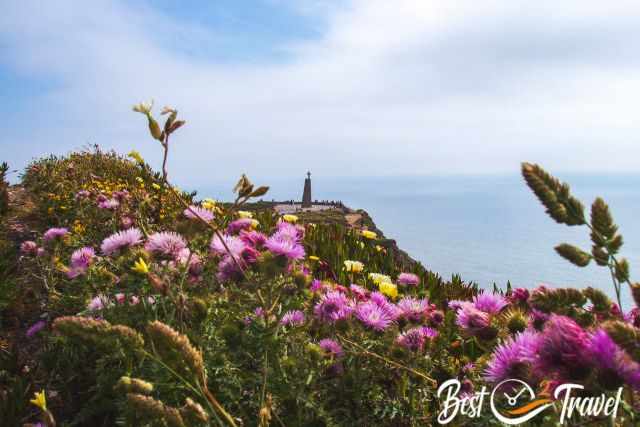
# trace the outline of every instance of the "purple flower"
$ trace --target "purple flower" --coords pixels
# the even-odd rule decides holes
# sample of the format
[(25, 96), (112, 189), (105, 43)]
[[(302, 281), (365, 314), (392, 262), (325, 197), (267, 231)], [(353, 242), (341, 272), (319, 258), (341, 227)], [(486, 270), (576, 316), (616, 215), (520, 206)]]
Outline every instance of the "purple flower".
[(640, 389), (640, 365), (636, 362), (610, 338), (606, 331), (599, 329), (590, 338), (589, 349), (597, 367), (600, 373), (599, 376), (600, 383), (604, 384), (610, 389), (615, 389), (621, 386), (625, 383), (638, 390)]
[(176, 257), (182, 250), (186, 248), (187, 244), (184, 238), (180, 235), (174, 232), (158, 232), (160, 233), (155, 233), (149, 236), (147, 243), (145, 245), (145, 249), (150, 252), (172, 257)]
[(89, 303), (87, 307), (88, 311), (98, 311), (103, 309), (107, 303), (108, 301), (107, 297), (101, 294), (93, 298)]
[(397, 279), (397, 283), (400, 285), (404, 285), (417, 286), (420, 282), (420, 277), (412, 273), (400, 273)]
[(113, 210), (117, 209), (120, 205), (119, 201), (113, 198), (109, 199), (105, 199), (98, 202), (98, 207), (102, 209)]
[(339, 358), (343, 356), (343, 350), (340, 344), (332, 339), (326, 338), (321, 340), (318, 344), (321, 349), (327, 354), (336, 358)]
[(228, 253), (224, 246), (223, 242), (226, 244), (229, 250), (234, 257), (239, 258), (246, 249), (247, 247), (245, 243), (239, 238), (235, 236), (222, 235), (222, 240), (217, 234), (214, 235), (210, 244), (210, 248), (213, 253), (219, 255), (228, 255)]
[(22, 254), (27, 255), (35, 255), (37, 252), (38, 247), (36, 243), (32, 241), (24, 241), (20, 246), (20, 250)]
[(93, 261), (95, 256), (95, 252), (93, 248), (89, 247), (84, 247), (74, 251), (71, 256), (70, 260), (70, 264), (72, 268), (78, 268), (86, 270)]
[(62, 238), (69, 234), (69, 232), (67, 228), (51, 228), (45, 232), (43, 236), (43, 241), (48, 242), (58, 238)]
[(481, 311), (491, 314), (496, 314), (500, 312), (504, 307), (508, 305), (507, 300), (503, 297), (499, 295), (486, 292), (473, 297), (473, 302), (476, 308)]
[(273, 236), (279, 236), (284, 237), (297, 242), (303, 239), (304, 235), (304, 228), (287, 222), (282, 221), (278, 223), (276, 231)]
[(426, 339), (425, 335), (421, 327), (416, 327), (408, 330), (400, 334), (396, 339), (396, 343), (401, 346), (411, 351), (420, 351), (423, 349)]
[(201, 274), (203, 269), (203, 264), (201, 259), (199, 255), (190, 251), (189, 248), (184, 248), (176, 255), (175, 260), (176, 261), (183, 265), (188, 264), (189, 269), (188, 270), (189, 274), (193, 276), (197, 276)]
[(428, 317), (429, 324), (433, 326), (437, 326), (441, 325), (444, 320), (444, 313), (440, 310), (433, 310), (429, 312)]
[(198, 218), (207, 222), (211, 222), (213, 220), (214, 216), (213, 212), (207, 209), (198, 206), (190, 205), (189, 209), (185, 209), (183, 213), (187, 218), (192, 219), (198, 220)]
[(317, 279), (314, 279), (311, 283), (310, 288), (311, 292), (320, 292), (325, 289), (325, 283)]
[(240, 231), (240, 238), (246, 245), (251, 246), (257, 249), (261, 249), (265, 243), (267, 239), (266, 235), (260, 232), (254, 230), (248, 231)]
[(137, 228), (131, 228), (131, 229), (120, 231), (110, 236), (103, 241), (101, 245), (101, 252), (105, 255), (111, 255), (120, 250), (126, 247), (131, 247), (140, 244), (143, 236), (141, 231)]
[(253, 226), (253, 220), (249, 218), (241, 218), (231, 222), (227, 227), (227, 234), (237, 234), (243, 230), (250, 230)]
[(26, 332), (26, 336), (27, 338), (31, 338), (40, 331), (46, 327), (46, 322), (45, 322), (41, 320), (33, 324)]
[(474, 304), (466, 302), (457, 312), (456, 324), (464, 330), (472, 335), (477, 335), (490, 326), (490, 318), (489, 314), (477, 309)]
[(304, 258), (305, 254), (304, 248), (298, 242), (283, 236), (276, 234), (267, 239), (264, 246), (272, 253), (277, 256), (283, 256), (290, 260), (296, 260)]
[(518, 303), (526, 303), (530, 295), (529, 292), (526, 288), (517, 288), (513, 289), (511, 294), (509, 298), (511, 302)]
[(85, 190), (81, 190), (76, 193), (75, 198), (77, 200), (81, 200), (85, 199), (89, 197), (91, 193), (89, 191)]
[(438, 337), (439, 333), (438, 331), (429, 327), (425, 326), (424, 326), (420, 328), (425, 337), (429, 339), (434, 339)]
[(357, 305), (355, 312), (356, 317), (367, 327), (378, 331), (382, 331), (392, 324), (394, 319), (390, 314), (373, 301), (368, 301)]
[(588, 348), (590, 337), (577, 323), (568, 317), (552, 314), (546, 323), (543, 331), (539, 338), (536, 350), (531, 356), (535, 371), (541, 373), (546, 377), (551, 377), (561, 380), (579, 380), (585, 378), (589, 372), (592, 362)]
[(423, 320), (427, 314), (429, 307), (429, 303), (427, 299), (418, 299), (411, 297), (404, 297), (398, 302), (397, 306), (399, 309), (399, 317), (407, 320), (413, 322), (419, 322)]
[(351, 284), (349, 288), (349, 289), (354, 296), (359, 300), (366, 300), (367, 298), (368, 291), (364, 288), (356, 284)]
[(280, 321), (281, 324), (287, 326), (299, 326), (303, 325), (305, 321), (305, 317), (303, 312), (299, 310), (292, 310), (294, 311), (289, 311), (284, 314)]
[(131, 228), (134, 224), (134, 220), (129, 216), (123, 216), (120, 221), (121, 227), (125, 229)]
[(351, 303), (343, 293), (336, 291), (330, 291), (321, 297), (320, 301), (314, 306), (314, 314), (322, 321), (330, 323), (334, 323), (340, 320), (350, 317), (353, 310)]
[(509, 338), (504, 342), (496, 347), (489, 362), (484, 372), (484, 377), (486, 381), (495, 384), (510, 378), (525, 380), (531, 380), (530, 361), (531, 355), (535, 353), (537, 346), (538, 334), (531, 331), (525, 331)]

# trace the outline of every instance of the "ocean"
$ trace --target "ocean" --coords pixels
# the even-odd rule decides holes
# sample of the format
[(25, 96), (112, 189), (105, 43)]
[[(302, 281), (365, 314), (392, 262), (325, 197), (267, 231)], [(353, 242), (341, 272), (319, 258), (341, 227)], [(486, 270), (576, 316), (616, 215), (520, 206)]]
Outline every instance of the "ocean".
[[(591, 286), (604, 290), (613, 298), (615, 294), (608, 269), (592, 264), (585, 268), (576, 267), (558, 256), (552, 247), (562, 242), (575, 244), (586, 250), (591, 250), (587, 227), (567, 227), (552, 220), (519, 175), (484, 176), (331, 178), (312, 176), (313, 199), (342, 200), (348, 207), (366, 209), (385, 236), (396, 240), (399, 246), (429, 269), (447, 277), (455, 273), (486, 288), (496, 285), (504, 287), (509, 280), (513, 286), (532, 288), (542, 283), (557, 287), (568, 286), (580, 288)], [(608, 203), (625, 241), (620, 253), (630, 261), (632, 278), (640, 278), (640, 224), (634, 216), (640, 213), (640, 176), (624, 175), (599, 176), (591, 175), (564, 175), (558, 177), (570, 184), (573, 192), (585, 205), (587, 216), (594, 197), (601, 196)], [(300, 179), (271, 181), (270, 196), (277, 200), (301, 198), (304, 180)], [(209, 187), (203, 194), (225, 199), (229, 198), (231, 185)], [(627, 285), (623, 289), (623, 306), (627, 310), (633, 306)]]

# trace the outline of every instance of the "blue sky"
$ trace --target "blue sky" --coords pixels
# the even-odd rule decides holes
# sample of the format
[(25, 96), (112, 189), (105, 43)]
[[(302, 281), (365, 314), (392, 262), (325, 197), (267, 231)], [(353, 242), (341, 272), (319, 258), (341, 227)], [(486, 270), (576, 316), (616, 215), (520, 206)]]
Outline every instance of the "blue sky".
[(157, 165), (160, 151), (145, 134), (144, 118), (131, 112), (131, 104), (154, 98), (158, 110), (167, 103), (179, 109), (189, 123), (176, 136), (170, 166), (177, 181), (190, 185), (230, 181), (243, 171), (262, 180), (300, 178), (308, 168), (321, 176), (501, 173), (517, 171), (520, 160), (536, 161), (557, 172), (635, 172), (640, 151), (637, 103), (640, 98), (640, 25), (640, 4), (636, 1), (539, 1), (355, 0), (157, 1), (135, 2), (96, 0), (91, 2), (26, 0), (4, 4), (0, 24), (0, 108), (5, 124), (0, 140), (0, 157), (20, 169), (32, 158), (49, 153), (61, 154), (93, 142), (125, 153), (134, 148)]

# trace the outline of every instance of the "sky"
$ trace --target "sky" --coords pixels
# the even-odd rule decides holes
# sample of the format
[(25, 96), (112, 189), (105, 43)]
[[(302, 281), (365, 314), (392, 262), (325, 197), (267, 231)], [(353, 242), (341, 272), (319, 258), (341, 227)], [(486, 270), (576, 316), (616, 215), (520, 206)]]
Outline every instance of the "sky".
[(210, 0), (176, 2), (171, 0), (123, 1), (4, 1), (0, 18), (0, 111), (4, 124), (0, 137), (0, 158), (20, 170), (32, 159), (50, 153), (61, 154), (92, 144), (126, 153), (135, 148), (154, 166), (160, 166), (160, 147), (148, 136), (144, 117), (131, 111), (132, 104), (153, 98), (157, 113), (165, 104), (177, 108), (187, 124), (173, 136), (169, 172), (179, 184), (194, 186), (234, 180), (241, 172), (259, 180), (301, 178), (308, 169), (322, 176), (369, 176), (516, 173), (521, 161), (539, 162), (552, 172), (635, 172), (640, 153), (638, 104), (640, 90), (640, 1), (632, 1), (408, 0)]

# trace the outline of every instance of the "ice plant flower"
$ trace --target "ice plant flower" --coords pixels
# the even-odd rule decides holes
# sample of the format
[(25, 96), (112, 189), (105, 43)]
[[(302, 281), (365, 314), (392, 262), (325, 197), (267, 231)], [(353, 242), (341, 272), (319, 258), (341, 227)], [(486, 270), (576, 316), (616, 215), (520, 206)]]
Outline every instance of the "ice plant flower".
[(393, 323), (393, 317), (376, 303), (372, 301), (368, 301), (357, 305), (355, 312), (355, 316), (367, 327), (377, 331), (382, 331)]
[(43, 411), (47, 411), (47, 407), (45, 394), (44, 390), (39, 391), (41, 392), (35, 392), (34, 394), (34, 398), (30, 400), (30, 404), (31, 403), (39, 408)]
[(640, 391), (640, 364), (635, 361), (621, 348), (615, 343), (603, 329), (598, 329), (591, 337), (589, 345), (589, 349), (592, 356), (599, 371), (599, 381), (609, 389), (614, 390), (626, 383), (635, 389)]
[(105, 303), (109, 300), (103, 295), (98, 295), (91, 300), (87, 306), (88, 311), (97, 311), (101, 310), (105, 307)]
[(247, 247), (244, 241), (239, 238), (240, 237), (226, 235), (222, 235), (222, 240), (216, 233), (211, 240), (210, 247), (211, 251), (215, 254), (220, 255), (227, 255), (227, 251), (223, 243), (224, 242), (231, 253), (237, 258), (241, 256), (244, 251)]
[(336, 358), (340, 358), (343, 354), (343, 350), (340, 344), (332, 339), (326, 338), (319, 341), (318, 345), (327, 355), (332, 356)]
[(420, 278), (416, 275), (411, 273), (400, 273), (396, 282), (400, 285), (407, 286), (405, 285), (416, 286), (420, 283)]
[(71, 268), (78, 268), (87, 269), (92, 262), (95, 257), (95, 252), (93, 248), (89, 247), (84, 247), (74, 251), (71, 256), (70, 262)]
[(398, 290), (396, 285), (392, 283), (386, 282), (384, 282), (379, 284), (379, 288), (380, 292), (387, 296), (391, 298), (396, 298), (398, 295)]
[(67, 228), (50, 228), (45, 232), (43, 236), (43, 240), (46, 242), (52, 241), (58, 238), (63, 238), (69, 234), (69, 232)]
[(37, 253), (38, 247), (36, 243), (32, 241), (25, 241), (21, 243), (20, 248), (20, 252), (24, 255), (34, 255)]
[(148, 265), (142, 257), (139, 257), (137, 261), (135, 261), (133, 268), (132, 266), (132, 271), (142, 274), (148, 274), (149, 272), (149, 267)]
[(340, 320), (347, 319), (353, 311), (351, 303), (344, 293), (337, 291), (329, 291), (321, 297), (320, 301), (314, 306), (314, 313), (316, 317), (325, 322), (330, 323), (334, 323)]
[(150, 252), (166, 256), (175, 257), (184, 249), (186, 248), (187, 244), (184, 238), (180, 235), (174, 232), (158, 232), (160, 233), (155, 233), (149, 236), (146, 244), (145, 245), (145, 249)]
[(136, 246), (142, 242), (142, 232), (137, 228), (132, 228), (118, 232), (106, 238), (101, 245), (101, 252), (105, 255), (111, 255), (124, 248)]
[(488, 292), (484, 292), (474, 297), (473, 300), (474, 305), (477, 309), (491, 314), (495, 314), (499, 313), (502, 309), (508, 305), (508, 301), (503, 297), (499, 295), (490, 293)]
[(417, 327), (408, 330), (400, 334), (396, 339), (396, 343), (402, 347), (406, 348), (408, 350), (417, 352), (422, 350), (426, 341), (426, 337), (424, 332), (421, 327)]
[(289, 311), (284, 314), (280, 321), (281, 324), (287, 326), (299, 326), (303, 325), (305, 321), (305, 317), (303, 312), (299, 310), (292, 310), (294, 311)]
[(353, 273), (358, 273), (362, 272), (364, 268), (364, 264), (362, 262), (358, 261), (344, 260), (344, 265), (345, 271)]
[(295, 215), (290, 214), (286, 214), (282, 216), (282, 220), (289, 223), (295, 223), (297, 222), (299, 218)]
[(240, 218), (230, 223), (227, 227), (226, 233), (231, 234), (238, 234), (240, 231), (253, 229), (257, 221), (249, 218)]
[(184, 210), (183, 213), (186, 217), (190, 219), (203, 220), (207, 222), (211, 222), (215, 216), (212, 211), (203, 207), (201, 207), (192, 205), (188, 207), (190, 208)]
[(364, 238), (372, 240), (377, 239), (377, 235), (376, 233), (369, 230), (363, 230), (362, 229), (361, 234)]
[(397, 306), (399, 309), (399, 317), (411, 322), (420, 322), (426, 318), (428, 311), (430, 307), (427, 299), (419, 299), (412, 297), (404, 297), (398, 302)]
[(277, 256), (283, 256), (290, 260), (296, 260), (303, 259), (305, 255), (304, 247), (297, 242), (277, 234), (269, 238), (268, 238), (264, 245), (270, 252)]
[(497, 384), (507, 379), (518, 379), (531, 382), (532, 376), (530, 360), (530, 356), (535, 352), (539, 335), (535, 332), (527, 330), (511, 337), (495, 348), (491, 358), (486, 367), (484, 373), (485, 380), (493, 384)]
[(380, 283), (387, 282), (392, 282), (390, 276), (378, 273), (370, 273), (369, 272), (368, 277), (375, 285), (379, 285)]
[(263, 247), (267, 240), (267, 236), (260, 232), (253, 230), (249, 231), (241, 231), (239, 236), (242, 241), (247, 245), (259, 250)]
[(253, 213), (248, 211), (241, 211), (243, 210), (239, 211), (238, 210), (237, 214), (239, 218), (253, 218)]

